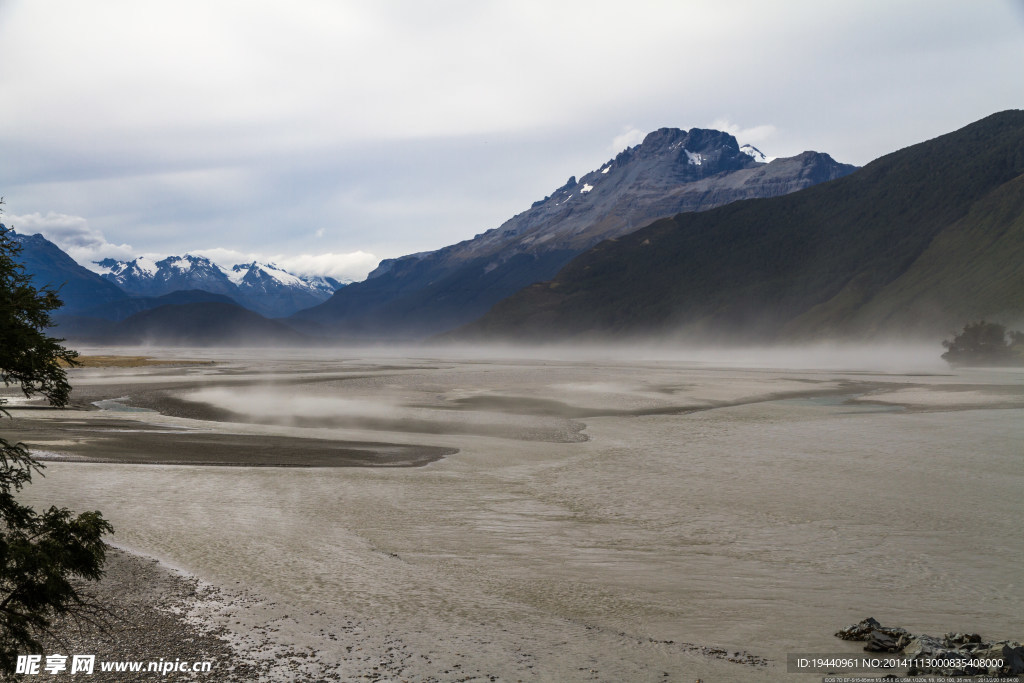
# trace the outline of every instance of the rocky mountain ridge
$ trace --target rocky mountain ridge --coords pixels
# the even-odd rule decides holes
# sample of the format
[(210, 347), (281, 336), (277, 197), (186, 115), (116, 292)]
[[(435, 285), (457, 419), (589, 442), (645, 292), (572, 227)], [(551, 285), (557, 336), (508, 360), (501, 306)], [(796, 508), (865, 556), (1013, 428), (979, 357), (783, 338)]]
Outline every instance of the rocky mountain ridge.
[(605, 239), (625, 235), (657, 219), (683, 212), (701, 211), (742, 199), (786, 194), (849, 174), (856, 167), (836, 162), (826, 154), (811, 152), (771, 161), (755, 148), (741, 147), (732, 135), (716, 130), (663, 128), (649, 134), (641, 144), (627, 149), (597, 169), (577, 178), (573, 177), (549, 195), (499, 226), (462, 242), (437, 250), (384, 261), (365, 281), (345, 287), (321, 305), (295, 314), (296, 318), (351, 335), (393, 337), (416, 337), (438, 332), (469, 322), (486, 312), (494, 303), (528, 285), (551, 277), (572, 258)]

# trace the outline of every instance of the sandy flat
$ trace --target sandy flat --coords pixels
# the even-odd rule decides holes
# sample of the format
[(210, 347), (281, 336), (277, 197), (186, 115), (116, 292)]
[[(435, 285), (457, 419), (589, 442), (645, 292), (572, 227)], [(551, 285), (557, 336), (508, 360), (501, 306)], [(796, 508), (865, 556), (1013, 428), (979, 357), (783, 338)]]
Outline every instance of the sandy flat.
[(984, 387), (978, 388), (970, 386), (957, 387), (940, 386), (917, 387), (870, 393), (860, 401), (904, 406), (917, 409), (974, 409), (987, 407), (994, 408), (1017, 408), (1024, 407), (1024, 390), (1020, 387)]
[[(1024, 375), (974, 371), (903, 375), (865, 370), (713, 367), (667, 362), (494, 359), (248, 358), (239, 353), (209, 368), (137, 369), (90, 373), (80, 395), (95, 400), (178, 397), (180, 414), (18, 411), (18, 420), (73, 422), (39, 435), (49, 442), (105, 439), (172, 449), (180, 435), (215, 434), (204, 446), (211, 455), (263, 439), (281, 439), (276, 455), (312, 442), (421, 446), (456, 451), (423, 467), (148, 467), (116, 463), (52, 462), (25, 495), (32, 504), (103, 510), (118, 530), (114, 540), (188, 570), (220, 589), (243, 588), (254, 601), (192, 613), (224, 627), (229, 641), (262, 653), (305, 652), (309, 673), (334, 672), (343, 680), (686, 681), (805, 681), (784, 669), (787, 652), (859, 652), (859, 646), (834, 639), (833, 631), (869, 616), (919, 632), (974, 631), (992, 637), (1015, 637), (1024, 604), (1017, 586), (1023, 555), (1015, 539), (1021, 512), (1020, 409), (999, 406), (1022, 389)], [(997, 401), (903, 410), (917, 393), (991, 394)], [(533, 422), (541, 434), (569, 427), (586, 439), (525, 439)], [(269, 670), (286, 681), (295, 656), (287, 655)], [(901, 402), (861, 404), (894, 393)]]

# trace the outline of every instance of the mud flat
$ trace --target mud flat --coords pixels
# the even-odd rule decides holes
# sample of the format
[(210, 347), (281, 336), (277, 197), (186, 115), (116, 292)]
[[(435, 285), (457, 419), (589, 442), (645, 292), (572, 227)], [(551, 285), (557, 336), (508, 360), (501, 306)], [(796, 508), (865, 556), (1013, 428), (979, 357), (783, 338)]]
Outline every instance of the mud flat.
[[(786, 653), (860, 651), (830, 636), (836, 626), (868, 615), (924, 633), (955, 628), (1016, 637), (1024, 601), (1019, 587), (1021, 507), (1024, 373), (935, 369), (907, 374), (868, 367), (766, 367), (657, 360), (354, 356), (324, 352), (320, 358), (220, 355), (213, 366), (81, 369), (72, 374), (76, 402), (114, 407), (54, 413), (25, 406), (12, 411), (22, 426), (53, 420), (40, 449), (75, 456), (68, 442), (135, 440), (141, 429), (169, 450), (201, 450), (178, 436), (201, 433), (224, 438), (279, 439), (281, 455), (315, 442), (442, 448), (447, 454), (419, 467), (243, 467), (55, 461), (27, 494), (34, 503), (102, 510), (116, 528), (115, 542), (187, 570), (224, 591), (243, 590), (252, 598), (220, 616), (229, 643), (269, 656), (264, 676), (286, 675), (296, 657), (272, 655), (292, 649), (320, 673), (372, 680), (803, 680), (786, 672)], [(57, 429), (58, 421), (102, 421), (102, 432)]]
[(215, 432), (207, 429), (168, 428), (89, 414), (82, 416), (65, 413), (43, 419), (18, 417), (8, 424), (8, 439), (28, 443), (39, 461), (112, 462), (130, 464), (195, 465), (261, 467), (409, 467), (422, 466), (458, 451), (450, 448), (369, 441), (353, 441)]

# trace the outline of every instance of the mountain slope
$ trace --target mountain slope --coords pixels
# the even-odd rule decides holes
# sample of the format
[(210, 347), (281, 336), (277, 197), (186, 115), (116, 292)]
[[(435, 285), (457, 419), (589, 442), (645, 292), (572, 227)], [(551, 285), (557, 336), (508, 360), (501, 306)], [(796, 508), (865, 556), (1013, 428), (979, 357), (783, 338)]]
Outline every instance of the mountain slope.
[(272, 320), (234, 304), (218, 302), (199, 302), (164, 306), (135, 314), (111, 326), (106, 339), (122, 344), (147, 344), (201, 346), (221, 345), (244, 346), (284, 346), (308, 343), (309, 339), (280, 322)]
[(1024, 164), (1024, 111), (999, 113), (948, 135), (887, 155), (845, 178), (783, 197), (740, 202), (698, 214), (681, 214), (625, 236), (602, 243), (573, 260), (551, 281), (534, 285), (499, 303), (485, 317), (450, 336), (457, 338), (503, 337), (560, 338), (599, 334), (615, 336), (668, 333), (694, 338), (746, 337), (763, 340), (906, 333), (943, 334), (980, 315), (1024, 318), (1024, 236), (1021, 217)]
[(118, 321), (140, 312), (169, 305), (175, 305), (204, 302), (218, 302), (238, 305), (235, 301), (226, 295), (210, 293), (204, 290), (180, 290), (156, 297), (131, 297), (81, 311), (81, 315), (114, 321)]
[(649, 134), (641, 145), (629, 149), (579, 180), (574, 177), (550, 195), (498, 227), (466, 241), (438, 250), (385, 261), (364, 282), (350, 285), (319, 306), (300, 312), (294, 317), (353, 334), (389, 336), (419, 336), (455, 327), (486, 312), (494, 303), (529, 284), (552, 277), (568, 260), (605, 238), (626, 234), (650, 221), (684, 211), (700, 211), (741, 199), (781, 195), (848, 174), (854, 167), (837, 163), (826, 155), (812, 152), (763, 164), (759, 150), (741, 149), (733, 136), (717, 131), (695, 129), (688, 131), (665, 128)]
[(58, 290), (63, 305), (59, 312), (63, 314), (79, 313), (99, 305), (116, 303), (128, 298), (126, 294), (116, 286), (80, 265), (58, 247), (39, 234), (28, 236), (12, 232), (13, 239), (20, 244), (22, 249), (18, 260), (25, 266), (25, 272), (32, 274), (33, 284), (38, 287), (49, 286)]
[[(964, 323), (980, 318), (1013, 321), (1024, 321), (1024, 174), (1000, 186), (972, 205), (967, 215), (945, 228), (905, 273), (889, 283), (857, 311), (848, 313), (847, 327), (880, 334), (892, 326), (915, 331), (953, 332)], [(817, 311), (812, 310), (799, 321), (799, 329), (804, 330), (817, 325)], [(931, 320), (944, 321), (945, 328), (932, 325)]]
[(224, 295), (214, 294), (201, 290), (182, 290), (158, 297), (133, 297), (122, 299), (72, 313), (66, 313), (62, 310), (53, 317), (56, 333), (61, 336), (78, 340), (101, 340), (118, 343), (112, 336), (114, 323), (141, 312), (170, 305), (205, 302), (219, 302), (238, 306), (236, 302)]

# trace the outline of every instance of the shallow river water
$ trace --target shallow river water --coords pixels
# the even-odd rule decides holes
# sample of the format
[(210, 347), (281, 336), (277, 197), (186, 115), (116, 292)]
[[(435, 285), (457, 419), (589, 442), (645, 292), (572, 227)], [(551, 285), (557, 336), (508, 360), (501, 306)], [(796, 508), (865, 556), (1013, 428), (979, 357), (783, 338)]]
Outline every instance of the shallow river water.
[[(71, 375), (75, 388), (107, 409), (63, 414), (124, 421), (128, 440), (134, 425), (157, 426), (172, 440), (177, 431), (308, 437), (458, 449), (420, 467), (254, 467), (54, 462), (28, 493), (31, 502), (101, 510), (116, 528), (115, 543), (165, 561), (222, 587), (250, 590), (269, 606), (258, 614), (242, 614), (232, 626), (243, 640), (247, 629), (274, 623), (279, 641), (308, 647), (349, 677), (371, 676), (381, 680), (813, 680), (786, 672), (786, 653), (849, 653), (858, 647), (834, 638), (833, 631), (868, 616), (916, 632), (976, 631), (990, 637), (1022, 639), (1024, 545), (1020, 544), (1024, 483), (1024, 371), (952, 370), (929, 361), (902, 375), (887, 362), (826, 363), (796, 356), (769, 368), (743, 357), (703, 362), (611, 356), (576, 359), (390, 356), (383, 352), (258, 355), (176, 350), (156, 355), (214, 359), (214, 366), (77, 369)], [(175, 401), (175, 411), (138, 399), (147, 389)], [(61, 454), (55, 437), (38, 448)]]

